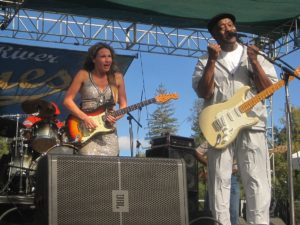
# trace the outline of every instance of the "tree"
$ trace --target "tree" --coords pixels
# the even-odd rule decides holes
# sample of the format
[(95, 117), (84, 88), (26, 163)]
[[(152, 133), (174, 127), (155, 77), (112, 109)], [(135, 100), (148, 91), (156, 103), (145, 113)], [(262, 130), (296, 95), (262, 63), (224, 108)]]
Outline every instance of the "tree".
[[(294, 147), (293, 151), (300, 150), (300, 108), (292, 107), (291, 108), (291, 133), (292, 143)], [(275, 127), (274, 129), (275, 135), (274, 137), (275, 141), (275, 145), (286, 145), (287, 141), (286, 132), (286, 127), (284, 126), (283, 128), (279, 130), (279, 128)], [(286, 125), (286, 120), (284, 116), (282, 119), (281, 117), (281, 123), (285, 125)]]
[(191, 116), (187, 119), (192, 123), (192, 127), (191, 128), (193, 132), (192, 135), (192, 139), (193, 137), (195, 141), (195, 145), (198, 146), (205, 141), (205, 139), (200, 129), (199, 124), (199, 117), (202, 107), (203, 103), (203, 99), (202, 99), (199, 98), (194, 101), (193, 107), (194, 108), (190, 109), (191, 113)]
[[(281, 151), (281, 154), (277, 153), (274, 154), (275, 162), (275, 176), (276, 174), (275, 180), (272, 184), (275, 194), (275, 199), (276, 199), (285, 206), (287, 205), (286, 203), (289, 198), (288, 178), (287, 148), (287, 143), (286, 126), (281, 129), (277, 127), (274, 128), (274, 134), (275, 148), (279, 146), (285, 147), (285, 151)], [(300, 150), (300, 108), (291, 107), (291, 124), (292, 148), (293, 146), (292, 153)], [(294, 197), (295, 201), (300, 200), (300, 171), (293, 171)], [(295, 216), (299, 215), (299, 206), (297, 208), (295, 204)], [(284, 125), (286, 124), (286, 120), (284, 116), (281, 121)], [(299, 216), (295, 220), (300, 220)]]
[[(148, 130), (149, 128), (148, 137), (150, 139), (156, 136), (160, 136), (167, 133), (172, 134), (176, 134), (178, 129), (178, 125), (177, 118), (174, 117), (175, 109), (171, 101), (166, 102), (166, 103), (158, 105), (157, 109), (150, 115), (150, 118), (148, 122)], [(159, 95), (163, 94), (167, 94), (167, 92), (163, 84), (160, 84), (156, 90), (156, 94)]]
[(1, 159), (2, 155), (10, 153), (9, 152), (9, 147), (8, 143), (7, 138), (0, 136), (0, 157)]

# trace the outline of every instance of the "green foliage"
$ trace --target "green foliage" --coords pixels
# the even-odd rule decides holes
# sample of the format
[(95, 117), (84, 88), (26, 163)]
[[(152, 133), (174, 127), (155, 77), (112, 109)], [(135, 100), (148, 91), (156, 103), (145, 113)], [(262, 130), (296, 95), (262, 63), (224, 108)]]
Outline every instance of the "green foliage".
[(193, 137), (195, 141), (195, 145), (198, 146), (205, 141), (205, 139), (200, 129), (199, 124), (199, 114), (200, 114), (203, 103), (203, 100), (199, 98), (194, 101), (193, 107), (194, 108), (190, 109), (191, 112), (191, 116), (187, 119), (192, 123), (192, 128), (191, 126), (192, 132), (193, 130), (192, 137)]
[(295, 201), (295, 220), (297, 225), (300, 225), (300, 201)]
[[(294, 153), (297, 149), (299, 152), (300, 148), (300, 109), (295, 107), (292, 107), (291, 110), (291, 130), (292, 144), (294, 147)], [(286, 127), (285, 126), (281, 129), (280, 129), (276, 127), (274, 129), (275, 136), (274, 134), (275, 145), (286, 145), (287, 141), (286, 131)], [(286, 125), (286, 121), (284, 116), (281, 120), (282, 124), (285, 125)]]
[(275, 157), (275, 180), (273, 180), (272, 189), (273, 187), (273, 193), (275, 193), (275, 196), (273, 196), (277, 199), (288, 199), (288, 175), (287, 164), (286, 155), (284, 154), (276, 154), (272, 157)]
[[(168, 101), (167, 103), (161, 104), (158, 105), (156, 110), (150, 115), (150, 118), (148, 122), (148, 130), (149, 128), (148, 137), (150, 139), (157, 136), (162, 136), (160, 135), (168, 133), (171, 134), (176, 134), (178, 129), (178, 125), (177, 118), (174, 117), (175, 109), (172, 102)], [(157, 95), (166, 94), (168, 93), (163, 85), (164, 84), (160, 84), (156, 92)]]
[[(278, 199), (288, 199), (288, 173), (287, 152), (280, 154), (276, 153), (274, 154), (275, 164), (275, 181), (273, 181), (273, 188), (275, 192), (275, 197)], [(292, 140), (293, 152), (300, 151), (300, 108), (291, 107), (291, 132)], [(280, 129), (276, 127), (274, 129), (274, 136), (275, 146), (287, 146), (287, 142), (286, 127)], [(295, 200), (300, 200), (300, 171), (294, 171), (293, 181), (294, 187), (294, 194)], [(285, 117), (280, 120), (286, 125)]]
[(3, 137), (0, 136), (0, 157), (1, 159), (2, 155), (10, 153), (9, 152), (9, 146), (7, 140), (7, 138)]

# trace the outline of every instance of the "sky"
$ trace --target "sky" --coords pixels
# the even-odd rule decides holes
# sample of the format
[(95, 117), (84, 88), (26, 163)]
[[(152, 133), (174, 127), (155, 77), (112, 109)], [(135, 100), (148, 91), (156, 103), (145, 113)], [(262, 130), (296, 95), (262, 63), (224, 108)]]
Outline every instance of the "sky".
[[(134, 59), (125, 76), (125, 81), (127, 93), (128, 106), (141, 101), (141, 97), (144, 86), (147, 99), (155, 96), (156, 90), (159, 84), (163, 84), (166, 89), (169, 93), (179, 93), (179, 100), (172, 100), (172, 104), (175, 109), (174, 117), (178, 118), (179, 126), (177, 136), (189, 137), (192, 135), (191, 124), (187, 118), (192, 116), (191, 108), (193, 108), (193, 104), (197, 97), (193, 89), (191, 80), (194, 69), (197, 62), (196, 58), (181, 57), (177, 56), (162, 55), (150, 53), (140, 53), (138, 58)], [(136, 139), (143, 144), (139, 151), (144, 151), (149, 148), (149, 141), (144, 139), (147, 132), (147, 119), (157, 106), (153, 104), (146, 108), (144, 107), (141, 112), (135, 111), (130, 113), (138, 120), (138, 118), (143, 128), (138, 128), (138, 125), (132, 121), (134, 143), (133, 156), (136, 152)], [(282, 127), (280, 119), (285, 116), (285, 88), (283, 87), (274, 93), (273, 98), (273, 119), (275, 126)], [(129, 122), (127, 117), (123, 117), (118, 123), (118, 130), (121, 155), (131, 155), (129, 136)], [(300, 84), (299, 80), (295, 79), (288, 84), (289, 101), (293, 105), (300, 108), (299, 93)], [(299, 65), (300, 51), (298, 50), (282, 58), (287, 63), (296, 69)], [(279, 78), (281, 70), (276, 67)]]

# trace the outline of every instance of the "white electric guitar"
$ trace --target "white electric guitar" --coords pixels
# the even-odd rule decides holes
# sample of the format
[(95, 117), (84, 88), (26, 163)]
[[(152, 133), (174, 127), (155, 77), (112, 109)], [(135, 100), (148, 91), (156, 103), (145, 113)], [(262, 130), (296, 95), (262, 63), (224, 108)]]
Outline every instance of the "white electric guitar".
[[(202, 132), (208, 143), (212, 146), (217, 149), (222, 149), (226, 147), (233, 142), (236, 137), (241, 129), (252, 126), (257, 123), (259, 119), (255, 117), (249, 117), (247, 114), (257, 103), (272, 95), (275, 91), (284, 86), (286, 81), (280, 80), (264, 90), (252, 98), (248, 100), (245, 99), (246, 94), (250, 89), (249, 85), (242, 88), (231, 98), (226, 102), (213, 105), (206, 107), (201, 113), (199, 117), (199, 125)], [(294, 75), (298, 76), (300, 73), (300, 65), (295, 72), (294, 70)], [(291, 80), (295, 77), (290, 76), (289, 80)]]

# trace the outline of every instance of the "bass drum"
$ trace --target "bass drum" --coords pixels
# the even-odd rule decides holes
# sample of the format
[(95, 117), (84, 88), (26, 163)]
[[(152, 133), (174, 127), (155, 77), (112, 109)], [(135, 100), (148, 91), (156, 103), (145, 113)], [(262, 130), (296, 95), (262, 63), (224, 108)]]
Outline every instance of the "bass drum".
[(48, 151), (43, 154), (43, 155), (52, 154), (75, 154), (79, 151), (78, 150), (74, 145), (68, 144), (61, 144), (63, 145), (58, 145), (54, 146), (48, 150)]

